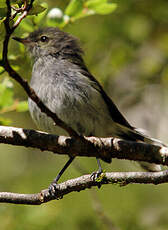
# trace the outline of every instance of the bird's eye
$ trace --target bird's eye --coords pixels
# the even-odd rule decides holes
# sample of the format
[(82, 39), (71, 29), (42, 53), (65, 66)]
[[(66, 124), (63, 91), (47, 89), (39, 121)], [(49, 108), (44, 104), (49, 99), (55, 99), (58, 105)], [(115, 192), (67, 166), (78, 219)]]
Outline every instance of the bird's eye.
[(40, 40), (42, 41), (40, 42), (44, 42), (48, 41), (48, 37), (46, 36), (41, 36)]

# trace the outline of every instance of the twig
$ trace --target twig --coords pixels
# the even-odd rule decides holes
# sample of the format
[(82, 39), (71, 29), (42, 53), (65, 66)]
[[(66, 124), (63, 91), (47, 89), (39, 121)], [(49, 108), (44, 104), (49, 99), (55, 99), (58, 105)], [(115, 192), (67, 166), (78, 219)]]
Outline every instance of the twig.
[[(65, 182), (58, 184), (56, 192), (54, 196), (50, 195), (49, 190), (47, 189), (43, 190), (39, 193), (33, 194), (22, 194), (6, 192), (0, 192), (0, 203), (9, 203), (20, 204), (35, 205), (39, 205), (51, 201), (49, 200), (59, 199), (63, 198), (63, 196), (75, 191), (77, 191), (78, 192), (94, 186), (97, 186), (100, 182), (93, 181), (91, 178), (91, 175), (85, 175), (83, 176), (69, 180)], [(153, 172), (121, 172), (105, 173), (102, 179), (101, 184), (117, 184), (121, 186), (123, 186), (134, 183), (139, 184), (155, 184), (155, 185), (168, 182), (168, 170), (164, 170), (166, 171), (151, 173)]]
[(21, 16), (17, 19), (13, 26), (13, 28), (17, 27), (17, 25), (19, 25), (22, 20), (27, 16), (28, 12), (29, 11), (24, 11)]
[(13, 6), (11, 6), (12, 9), (19, 13), (22, 12), (27, 9), (28, 5), (28, 0), (24, 0), (24, 5), (23, 6), (19, 8), (18, 6), (18, 8)]
[[(11, 17), (10, 19), (14, 19), (17, 15), (19, 13), (26, 11), (26, 10), (28, 6), (28, 0), (25, 0), (24, 3), (24, 5), (23, 6), (19, 8), (12, 6), (11, 7), (14, 11), (15, 9), (15, 12)], [(13, 24), (16, 26), (17, 26), (18, 23)], [(19, 23), (22, 21), (20, 20), (19, 19), (20, 22)], [(25, 17), (27, 15), (26, 13)], [(24, 18), (23, 16), (22, 20)]]
[(28, 6), (28, 4), (27, 0), (23, 1), (26, 3), (24, 5), (21, 9), (22, 13), (23, 12), (19, 18), (17, 19), (12, 28), (13, 32), (15, 29), (20, 23), (28, 14), (28, 13), (31, 9), (33, 5), (34, 0), (31, 0), (30, 4)]

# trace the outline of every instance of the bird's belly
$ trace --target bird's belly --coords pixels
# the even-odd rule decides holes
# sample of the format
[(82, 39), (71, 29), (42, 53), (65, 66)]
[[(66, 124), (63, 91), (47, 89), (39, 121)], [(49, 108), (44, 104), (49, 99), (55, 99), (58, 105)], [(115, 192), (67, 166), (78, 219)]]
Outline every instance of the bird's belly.
[[(102, 137), (110, 136), (115, 134), (115, 130), (114, 123), (111, 118), (107, 116), (108, 111), (104, 111), (104, 116), (101, 111), (96, 111), (91, 107), (85, 103), (81, 103), (77, 105), (73, 105), (73, 103), (69, 103), (65, 106), (62, 102), (62, 106), (59, 101), (59, 103), (55, 103), (54, 109), (48, 106), (51, 110), (57, 114), (57, 116), (81, 135), (90, 136), (90, 135)], [(34, 121), (39, 129), (47, 132), (59, 135), (67, 135), (67, 133), (61, 128), (60, 128), (53, 123), (55, 122), (44, 113), (42, 113), (35, 103), (30, 99), (29, 100), (29, 110), (32, 117)]]
[[(99, 91), (90, 85), (84, 83), (82, 87), (79, 87), (80, 84), (77, 81), (70, 85), (65, 81), (58, 84), (53, 84), (46, 82), (41, 81), (40, 88), (37, 82), (31, 85), (34, 89), (36, 93), (43, 102), (52, 112), (56, 113), (59, 118), (81, 135), (90, 136), (90, 135), (102, 137), (113, 136), (117, 136), (117, 128), (116, 124), (112, 119), (107, 107)], [(44, 113), (42, 113), (35, 103), (29, 98), (29, 110), (32, 117), (37, 126), (42, 130), (54, 134), (63, 135), (67, 134), (63, 129), (59, 128), (55, 125), (53, 120)]]

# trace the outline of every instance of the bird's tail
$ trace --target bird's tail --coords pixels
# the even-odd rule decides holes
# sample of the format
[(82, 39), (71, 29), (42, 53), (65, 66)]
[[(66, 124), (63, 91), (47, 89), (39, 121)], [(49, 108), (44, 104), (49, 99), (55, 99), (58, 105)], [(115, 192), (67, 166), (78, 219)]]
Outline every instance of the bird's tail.
[[(155, 145), (162, 147), (168, 147), (168, 145), (165, 144), (159, 140), (152, 138), (145, 134), (145, 132), (140, 129), (135, 128), (131, 126), (129, 127), (124, 126), (119, 124), (117, 124), (117, 130), (118, 134), (117, 136), (126, 140), (131, 141), (140, 142)], [(142, 166), (141, 167), (148, 171), (155, 172), (161, 171), (161, 166), (153, 163), (149, 163), (141, 161), (138, 163)]]
[[(157, 139), (152, 138), (148, 136), (145, 134), (144, 133), (142, 130), (138, 129), (134, 129), (134, 132), (136, 132), (136, 134), (141, 136), (143, 138), (143, 142), (147, 143), (148, 144), (156, 145), (162, 147), (168, 147), (168, 145), (164, 144), (164, 143)], [(150, 163), (144, 162), (143, 161), (138, 163), (142, 166), (141, 167), (148, 171), (154, 172), (158, 172), (161, 171), (161, 166), (153, 163)]]

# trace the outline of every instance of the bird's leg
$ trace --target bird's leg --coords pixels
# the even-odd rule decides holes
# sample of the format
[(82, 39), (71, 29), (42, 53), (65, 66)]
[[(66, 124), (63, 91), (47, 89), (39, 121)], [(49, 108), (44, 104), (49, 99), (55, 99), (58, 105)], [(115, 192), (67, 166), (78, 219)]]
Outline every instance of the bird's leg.
[(100, 159), (98, 158), (96, 158), (98, 166), (98, 171), (96, 172), (100, 175), (103, 171), (103, 170), (100, 163)]
[(73, 161), (75, 157), (70, 157), (69, 159), (64, 166), (60, 171), (56, 177), (50, 185), (49, 188), (49, 192), (51, 195), (55, 195), (55, 191), (57, 190), (57, 183), (60, 178), (65, 171), (72, 162)]
[(103, 171), (100, 163), (100, 159), (96, 157), (97, 162), (98, 166), (98, 171), (92, 173), (91, 176), (92, 179), (95, 180), (100, 176)]

